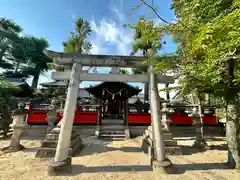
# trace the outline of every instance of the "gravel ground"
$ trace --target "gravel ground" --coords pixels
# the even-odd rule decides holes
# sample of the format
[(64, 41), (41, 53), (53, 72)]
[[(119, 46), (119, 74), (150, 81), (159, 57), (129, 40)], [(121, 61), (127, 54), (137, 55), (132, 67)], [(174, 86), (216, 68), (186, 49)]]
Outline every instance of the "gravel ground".
[[(198, 152), (192, 148), (190, 148), (194, 140), (179, 140), (178, 143), (183, 146), (184, 154), (183, 156), (169, 156), (169, 159), (176, 165), (174, 165), (177, 170), (177, 174), (171, 175), (161, 175), (154, 173), (149, 165), (147, 155), (143, 153), (139, 150), (139, 144), (137, 139), (122, 141), (103, 141), (88, 137), (90, 138), (84, 138), (85, 147), (79, 156), (72, 158), (73, 168), (73, 174), (66, 176), (48, 177), (46, 173), (46, 169), (48, 161), (34, 158), (36, 150), (40, 145), (40, 140), (23, 140), (22, 144), (27, 148), (23, 151), (14, 153), (4, 154), (0, 152), (0, 180), (52, 180), (74, 180), (72, 179), (81, 180), (145, 180), (221, 180), (240, 180), (240, 173), (234, 170), (227, 169), (223, 164), (227, 156), (226, 150), (219, 145), (224, 144), (224, 141), (213, 141), (207, 143), (216, 147), (204, 152)], [(0, 143), (0, 148), (5, 146), (10, 142), (1, 140)]]

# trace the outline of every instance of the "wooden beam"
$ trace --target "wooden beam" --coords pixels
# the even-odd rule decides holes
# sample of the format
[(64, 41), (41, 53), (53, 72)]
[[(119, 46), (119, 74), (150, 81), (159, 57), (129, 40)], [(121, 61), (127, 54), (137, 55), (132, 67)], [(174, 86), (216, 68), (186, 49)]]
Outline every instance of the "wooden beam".
[[(119, 67), (127, 67), (132, 68), (130, 67), (135, 67), (148, 66), (143, 62), (147, 59), (145, 57), (133, 56), (122, 56), (102, 55), (84, 55), (80, 53), (75, 52), (73, 53), (63, 53), (51, 51), (46, 51), (45, 54), (54, 59), (54, 61), (58, 64), (66, 65), (70, 65), (74, 63), (75, 62), (80, 64), (83, 66), (95, 66), (110, 67), (114, 66)], [(176, 57), (163, 57), (163, 59), (174, 59), (178, 57)]]
[[(103, 81), (114, 82), (118, 81), (129, 82), (148, 82), (148, 75), (146, 74), (135, 75), (131, 74), (129, 75), (111, 74), (99, 74), (82, 72), (80, 74), (80, 80), (83, 81)], [(67, 72), (52, 72), (52, 79), (57, 80), (68, 80), (70, 76), (71, 72), (69, 71)], [(165, 83), (170, 84), (174, 83), (174, 78), (171, 76), (166, 76), (158, 75), (158, 83)]]

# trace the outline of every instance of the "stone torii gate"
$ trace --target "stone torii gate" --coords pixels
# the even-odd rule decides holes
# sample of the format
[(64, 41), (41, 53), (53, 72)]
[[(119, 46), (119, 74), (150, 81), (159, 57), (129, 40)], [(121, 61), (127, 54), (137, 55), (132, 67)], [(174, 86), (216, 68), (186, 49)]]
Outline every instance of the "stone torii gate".
[(147, 65), (142, 63), (145, 59), (144, 57), (122, 56), (98, 55), (83, 55), (79, 53), (62, 53), (51, 51), (45, 52), (48, 56), (53, 58), (56, 63), (67, 66), (72, 67), (72, 71), (58, 72), (52, 72), (52, 78), (56, 80), (70, 80), (64, 109), (63, 117), (61, 121), (61, 128), (54, 161), (49, 167), (50, 174), (55, 174), (68, 171), (71, 171), (71, 157), (68, 156), (71, 137), (73, 122), (77, 100), (78, 92), (80, 81), (107, 81), (111, 82), (115, 81), (136, 82), (150, 82), (150, 96), (152, 123), (155, 144), (156, 160), (153, 162), (154, 170), (165, 172), (171, 167), (171, 162), (166, 158), (164, 148), (164, 142), (162, 130), (161, 128), (160, 99), (158, 91), (158, 82), (160, 83), (169, 84), (174, 83), (173, 77), (169, 76), (155, 75), (152, 71), (154, 65), (149, 65), (149, 74), (135, 75), (130, 75), (110, 74), (102, 74), (86, 73), (81, 71), (82, 66), (118, 67), (124, 67), (133, 68)]

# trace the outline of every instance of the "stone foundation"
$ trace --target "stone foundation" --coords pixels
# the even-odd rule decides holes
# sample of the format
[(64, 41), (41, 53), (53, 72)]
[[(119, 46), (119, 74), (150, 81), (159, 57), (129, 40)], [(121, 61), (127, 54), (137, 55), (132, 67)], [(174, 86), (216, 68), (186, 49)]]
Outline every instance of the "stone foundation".
[[(24, 131), (24, 137), (31, 136), (32, 138), (39, 139), (44, 139), (46, 135), (47, 127), (46, 125), (34, 125), (30, 126), (30, 124)], [(187, 127), (181, 126), (177, 126), (179, 127), (170, 127), (170, 133), (171, 131), (173, 137), (195, 137), (196, 135), (196, 131), (194, 126), (185, 126)], [(74, 126), (76, 132), (81, 135), (81, 137), (95, 136), (95, 131), (97, 126)], [(223, 135), (223, 128), (221, 127), (204, 127), (204, 133), (205, 137), (207, 136), (211, 136), (222, 137)], [(142, 136), (145, 132), (145, 130), (149, 127), (147, 126), (127, 126), (129, 127), (130, 137), (133, 138), (138, 136)]]
[[(169, 131), (168, 133), (166, 130), (162, 130), (164, 131), (163, 134), (164, 138), (165, 150), (166, 155), (182, 155), (182, 148), (177, 145), (177, 141), (173, 139), (172, 133)], [(152, 136), (152, 129), (150, 125), (149, 128), (146, 130), (144, 135), (143, 136), (141, 143), (141, 149), (146, 153), (149, 155), (149, 160), (151, 164), (153, 163), (154, 159), (154, 148)]]
[(166, 159), (162, 161), (154, 160), (153, 163), (153, 169), (155, 173), (160, 174), (174, 174), (174, 169), (172, 164), (170, 160), (168, 159)]
[(63, 175), (67, 173), (71, 173), (72, 172), (72, 168), (71, 163), (72, 162), (71, 157), (68, 157), (65, 161), (61, 162), (57, 162), (53, 161), (49, 164), (47, 171), (48, 175), (51, 176)]
[[(55, 127), (46, 137), (44, 141), (43, 139), (41, 146), (37, 151), (35, 157), (42, 158), (50, 158), (55, 156), (60, 131), (60, 127)], [(81, 139), (79, 135), (77, 134), (75, 130), (73, 130), (72, 133), (70, 145), (69, 150), (69, 155), (70, 157), (74, 156), (80, 152), (83, 148), (83, 144)]]

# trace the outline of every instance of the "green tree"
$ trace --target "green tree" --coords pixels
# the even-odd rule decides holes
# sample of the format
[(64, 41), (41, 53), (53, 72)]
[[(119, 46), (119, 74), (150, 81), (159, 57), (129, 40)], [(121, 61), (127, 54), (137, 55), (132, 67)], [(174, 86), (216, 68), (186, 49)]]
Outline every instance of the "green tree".
[(0, 18), (0, 67), (6, 69), (12, 69), (14, 68), (13, 64), (4, 56), (11, 54), (11, 49), (15, 46), (17, 41), (19, 42), (21, 40), (17, 39), (19, 38), (19, 34), (22, 30), (22, 28), (13, 21), (9, 19), (4, 18)]
[[(161, 71), (162, 75), (166, 73), (170, 70), (175, 69), (173, 65), (175, 65), (172, 60), (166, 60), (168, 59), (163, 60), (162, 56), (158, 55), (158, 51), (163, 46), (161, 45), (167, 43), (161, 39), (164, 35), (163, 31), (164, 27), (160, 25), (158, 25), (153, 21), (144, 19), (142, 16), (135, 25), (127, 25), (131, 28), (135, 30), (134, 41), (132, 47), (132, 51), (131, 55), (133, 55), (140, 51), (141, 53), (142, 51), (143, 56), (147, 57), (148, 61), (148, 62), (145, 63), (156, 63), (155, 71)], [(146, 67), (139, 67), (141, 68), (137, 68), (133, 69), (133, 73), (135, 74), (139, 74), (148, 73), (148, 68)], [(145, 93), (145, 101), (149, 100), (148, 99), (148, 93), (149, 87), (148, 83), (145, 83), (144, 90), (145, 90), (144, 95)], [(167, 97), (169, 98), (169, 94)]]
[[(64, 50), (65, 53), (78, 52), (84, 54), (88, 54), (90, 51), (92, 46), (90, 42), (86, 40), (88, 39), (87, 38), (91, 33), (92, 31), (89, 22), (81, 18), (76, 18), (74, 22), (75, 26), (75, 30), (74, 32), (70, 32), (70, 34), (67, 40), (63, 42)], [(48, 64), (50, 68), (59, 70), (60, 71), (64, 71), (65, 68), (69, 68), (59, 65), (58, 65), (55, 63), (50, 63)]]
[[(172, 6), (178, 19), (177, 23), (168, 23), (163, 29), (164, 32), (168, 32), (173, 35), (179, 46), (177, 53), (183, 57), (181, 61), (177, 62), (178, 74), (182, 81), (180, 84), (183, 91), (194, 92), (201, 98), (201, 94), (204, 92), (211, 92), (216, 96), (223, 97), (228, 105), (227, 138), (229, 150), (228, 151), (228, 164), (235, 168), (240, 168), (240, 138), (239, 93), (239, 83), (240, 37), (240, 0), (222, 0), (218, 1), (212, 0), (191, 0), (193, 1), (185, 0), (180, 1), (176, 0), (173, 0)], [(153, 10), (157, 17), (161, 17), (153, 7), (148, 5)], [(142, 4), (147, 5), (145, 1), (141, 0)], [(161, 68), (165, 69), (163, 65)]]
[(129, 74), (129, 71), (125, 69), (121, 69), (119, 70), (120, 74), (126, 75)]
[(18, 87), (17, 87), (6, 81), (1, 77), (0, 78), (0, 130), (3, 130), (3, 136), (6, 137), (9, 129), (9, 125), (11, 124), (11, 119), (12, 121), (10, 110), (9, 103), (12, 93), (14, 93), (17, 89), (18, 91)]
[[(152, 21), (147, 21), (142, 17), (141, 17), (138, 22), (134, 25), (133, 26), (129, 25), (129, 27), (135, 30), (134, 38), (134, 42), (133, 42), (131, 55), (133, 55), (137, 53), (139, 50), (146, 58), (148, 55), (148, 51), (153, 49), (154, 46), (157, 50), (161, 46), (160, 39), (157, 35), (159, 33), (159, 29), (155, 28), (154, 27), (154, 22)], [(138, 68), (134, 68), (133, 70), (133, 74), (141, 74), (148, 73), (148, 68), (146, 67), (142, 67)], [(145, 83), (144, 86), (144, 100), (147, 101), (148, 101), (149, 97), (149, 83)], [(148, 32), (152, 31), (151, 32), (151, 33)]]
[(27, 76), (33, 76), (32, 86), (30, 86), (34, 89), (38, 88), (37, 87), (40, 74), (46, 72), (48, 69), (49, 71), (48, 63), (52, 63), (52, 59), (45, 55), (44, 50), (46, 50), (48, 47), (48, 41), (42, 38), (32, 37), (26, 37), (25, 42), (26, 40), (27, 45), (26, 47), (27, 49), (25, 55), (25, 56), (27, 60), (26, 66), (22, 69), (23, 73)]
[(88, 36), (91, 32), (91, 28), (89, 22), (80, 18), (76, 18), (74, 24), (75, 22), (75, 32), (71, 32), (69, 37), (67, 41), (63, 42), (64, 48), (64, 52), (79, 52), (84, 54), (84, 53), (88, 54), (91, 48), (91, 43), (86, 40)]
[[(239, 70), (240, 36), (240, 0), (217, 1), (207, 1), (205, 0), (200, 2), (194, 1), (181, 1), (180, 5), (178, 1), (173, 1), (173, 7), (176, 13), (181, 20), (181, 25), (179, 22), (172, 28), (177, 28), (182, 30), (179, 40), (184, 52), (187, 56), (187, 61), (193, 63), (183, 64), (182, 68), (185, 73), (194, 72), (194, 77), (198, 79), (198, 89), (206, 90), (207, 88), (212, 90), (214, 94), (222, 96), (229, 105), (228, 108), (227, 136), (229, 150), (228, 155), (228, 163), (233, 167), (240, 168), (240, 132), (239, 107)], [(192, 64), (198, 64), (196, 66)]]

